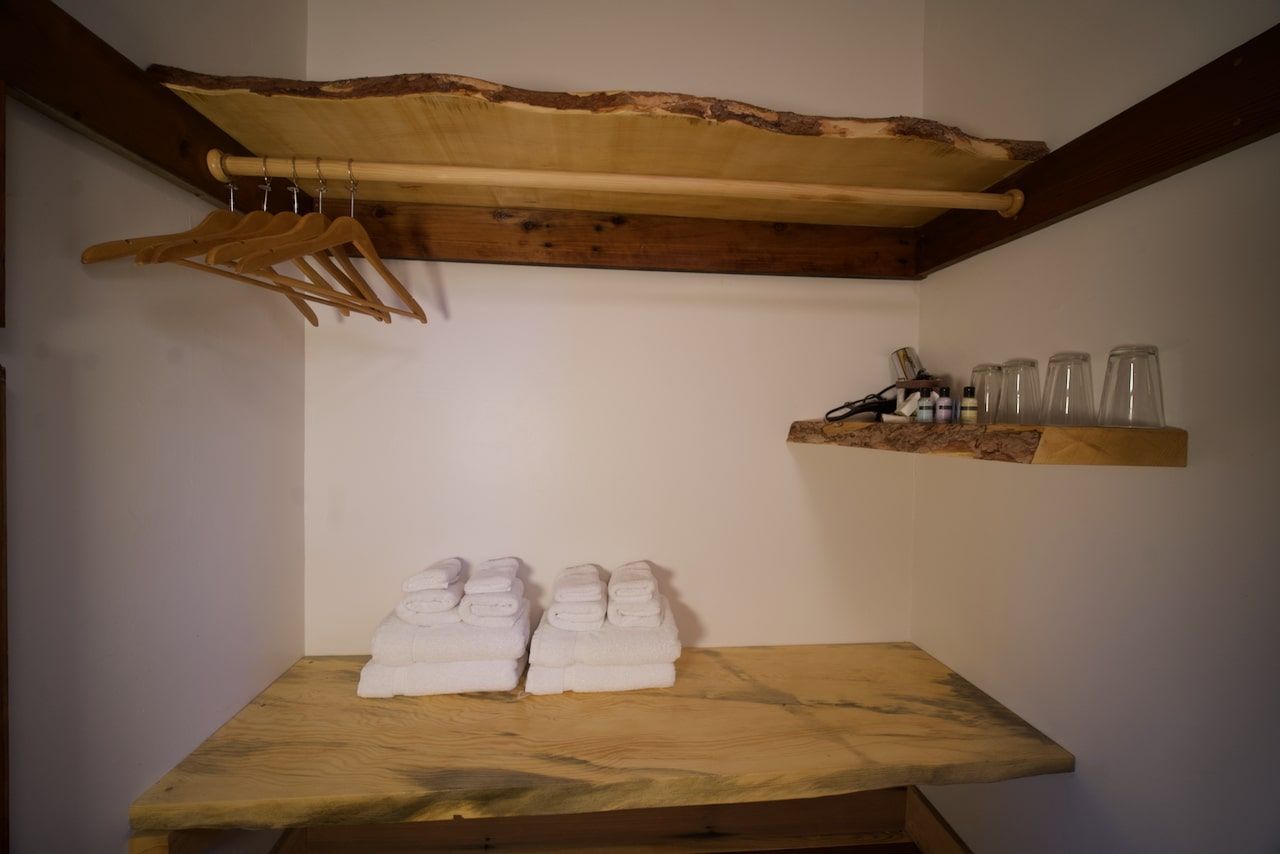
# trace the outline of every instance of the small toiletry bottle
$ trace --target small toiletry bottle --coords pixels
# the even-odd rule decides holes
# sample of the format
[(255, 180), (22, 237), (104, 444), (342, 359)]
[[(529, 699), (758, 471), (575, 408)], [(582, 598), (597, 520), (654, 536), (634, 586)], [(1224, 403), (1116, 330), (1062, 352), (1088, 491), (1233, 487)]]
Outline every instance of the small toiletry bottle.
[(916, 420), (920, 423), (932, 423), (935, 419), (935, 403), (930, 389), (923, 389), (919, 392), (921, 396), (916, 411)]
[(954, 413), (954, 401), (949, 397), (950, 391), (949, 387), (942, 387), (940, 391), (940, 396), (936, 402), (935, 407), (936, 408), (935, 419), (938, 423), (949, 423), (953, 421)]
[(976, 395), (974, 386), (966, 386), (963, 390), (963, 396), (960, 407), (959, 422), (963, 424), (977, 424), (977, 406)]

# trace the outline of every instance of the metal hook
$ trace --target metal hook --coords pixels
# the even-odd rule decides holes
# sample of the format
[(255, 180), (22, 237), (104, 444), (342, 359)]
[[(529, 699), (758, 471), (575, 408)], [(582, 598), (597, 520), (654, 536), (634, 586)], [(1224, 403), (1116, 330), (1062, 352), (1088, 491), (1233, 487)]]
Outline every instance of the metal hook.
[(228, 175), (228, 180), (226, 184), (229, 192), (229, 208), (231, 212), (235, 212), (235, 186), (226, 171), (226, 160), (227, 156), (224, 151), (220, 156), (219, 160), (221, 170), (224, 175)]
[(350, 196), (350, 216), (354, 219), (354, 208), (356, 191), (358, 184), (353, 178), (352, 167), (353, 161), (349, 157), (347, 167), (347, 186)]
[(297, 183), (296, 160), (296, 155), (291, 158), (292, 185), (288, 187), (288, 191), (292, 194), (293, 204), (293, 212), (297, 214), (299, 210), (298, 192), (300, 192), (300, 188)]
[(321, 161), (320, 157), (316, 157), (315, 164), (316, 173), (319, 186), (317, 194), (318, 203), (316, 212), (323, 213), (323, 197), (327, 190), (327, 183), (322, 174), (321, 169)]
[(267, 156), (262, 157), (262, 168), (264, 183), (257, 187), (263, 191), (263, 205), (262, 209), (264, 212), (268, 210), (268, 200), (271, 187), (271, 180), (268, 174)]

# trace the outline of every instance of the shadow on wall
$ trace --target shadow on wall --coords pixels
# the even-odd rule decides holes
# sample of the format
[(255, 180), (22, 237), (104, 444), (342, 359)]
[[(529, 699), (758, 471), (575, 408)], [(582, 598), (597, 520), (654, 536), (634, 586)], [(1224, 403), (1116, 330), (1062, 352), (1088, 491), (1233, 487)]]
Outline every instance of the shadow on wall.
[(695, 646), (705, 633), (705, 629), (701, 620), (689, 606), (681, 601), (677, 590), (673, 582), (674, 574), (673, 570), (650, 561), (659, 589), (667, 598), (674, 615), (681, 644), (687, 647)]

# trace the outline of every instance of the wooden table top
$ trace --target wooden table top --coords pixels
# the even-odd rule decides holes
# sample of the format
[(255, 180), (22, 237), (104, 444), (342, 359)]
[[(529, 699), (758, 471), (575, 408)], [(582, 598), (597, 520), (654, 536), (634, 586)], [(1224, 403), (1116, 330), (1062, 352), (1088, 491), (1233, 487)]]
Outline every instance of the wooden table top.
[(674, 688), (620, 693), (535, 696), (517, 692), (374, 700), (357, 698), (355, 688), (364, 657), (303, 658), (133, 803), (129, 814), (134, 828), (160, 830), (202, 827), (277, 827), (590, 812), (618, 809), (804, 798), (904, 785), (983, 782), (1073, 770), (1072, 755), (912, 643), (688, 649), (678, 662)]

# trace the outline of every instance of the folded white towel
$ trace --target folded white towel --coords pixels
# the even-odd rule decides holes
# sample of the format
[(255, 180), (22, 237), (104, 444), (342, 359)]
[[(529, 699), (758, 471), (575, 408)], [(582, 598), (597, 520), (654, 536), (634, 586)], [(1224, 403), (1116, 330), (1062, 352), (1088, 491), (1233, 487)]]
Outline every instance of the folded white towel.
[(460, 579), (445, 588), (421, 590), (405, 594), (396, 605), (396, 613), (403, 619), (416, 625), (427, 625), (421, 615), (429, 613), (445, 612), (456, 607), (462, 596), (463, 584)]
[(464, 623), (473, 626), (488, 628), (506, 628), (518, 624), (521, 620), (528, 621), (528, 600), (520, 599), (516, 611), (508, 615), (492, 615), (488, 616), (476, 613), (474, 608), (467, 601), (468, 597), (464, 597), (463, 602), (459, 607), (459, 614)]
[(472, 571), (471, 576), (465, 583), (465, 592), (469, 594), (481, 593), (505, 592), (510, 590), (520, 564), (517, 558), (500, 558), (486, 561)]
[(524, 655), (530, 634), (529, 613), (527, 607), (511, 625), (503, 627), (481, 627), (457, 621), (458, 610), (447, 612), (455, 617), (453, 625), (421, 627), (405, 622), (393, 613), (387, 616), (375, 631), (372, 641), (372, 662), (386, 665), (405, 665), (417, 662), (437, 662), (519, 658)]
[(400, 695), (412, 696), (491, 691), (510, 691), (517, 685), (524, 666), (524, 658), (499, 660), (419, 663), (400, 666), (392, 666), (369, 662), (362, 669), (357, 689), (358, 697), (382, 698)]
[(667, 663), (675, 661), (680, 656), (681, 648), (674, 617), (664, 597), (661, 604), (663, 614), (661, 623), (657, 628), (645, 629), (622, 628), (606, 621), (600, 630), (592, 631), (567, 631), (556, 627), (549, 622), (545, 615), (533, 636), (530, 648), (530, 663), (544, 666), (563, 667), (578, 663), (600, 665)]
[(656, 593), (657, 587), (651, 564), (647, 559), (627, 564), (615, 570), (611, 575), (608, 588), (610, 598), (631, 601), (640, 601), (652, 598)]
[(599, 575), (599, 568), (595, 565), (587, 564), (566, 569), (561, 572), (553, 584), (553, 600), (557, 602), (592, 602), (604, 600), (606, 588)]
[(468, 613), (483, 617), (507, 617), (515, 615), (523, 604), (524, 585), (520, 579), (514, 579), (510, 590), (506, 592), (466, 594), (462, 598), (459, 609), (464, 619)]
[(588, 631), (602, 628), (607, 609), (603, 600), (594, 602), (553, 602), (548, 609), (546, 618), (553, 626), (570, 631)]
[(459, 624), (461, 617), (458, 608), (453, 608), (444, 611), (428, 612), (411, 611), (398, 605), (393, 612), (398, 618), (416, 628), (434, 628)]
[(430, 589), (445, 589), (457, 579), (462, 569), (462, 561), (455, 557), (442, 560), (411, 576), (403, 582), (402, 587), (403, 592), (412, 592)]
[(607, 610), (608, 621), (615, 626), (631, 629), (653, 629), (661, 624), (662, 607), (657, 597), (643, 601), (631, 601), (610, 599)]
[(588, 692), (622, 691), (652, 688), (671, 687), (675, 681), (675, 669), (672, 663), (621, 665), (596, 665), (576, 664), (565, 667), (552, 667), (541, 665), (530, 665), (525, 682), (525, 690), (531, 694), (553, 694), (567, 691)]

